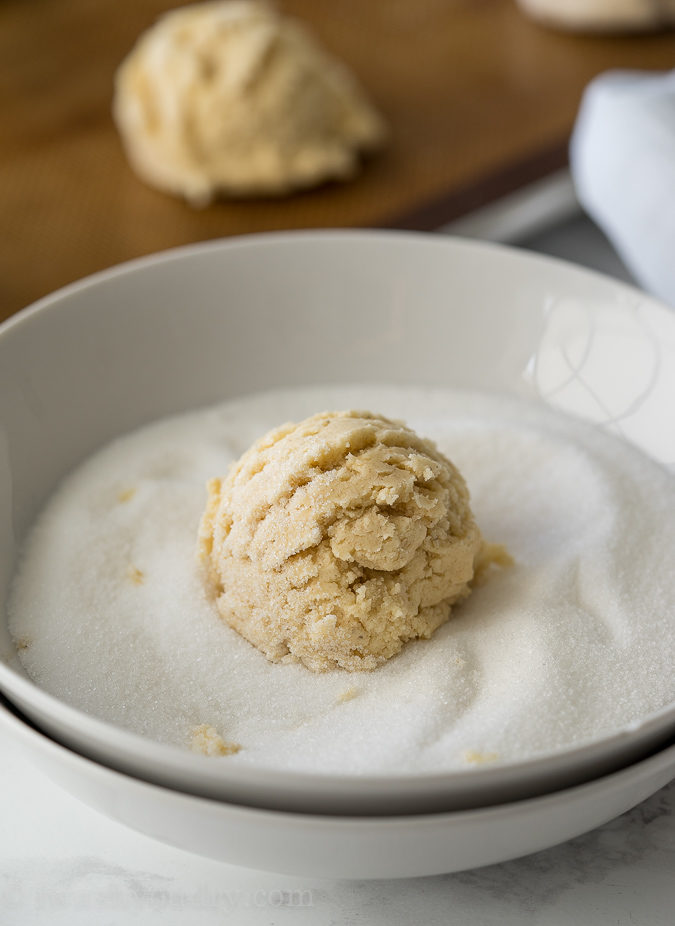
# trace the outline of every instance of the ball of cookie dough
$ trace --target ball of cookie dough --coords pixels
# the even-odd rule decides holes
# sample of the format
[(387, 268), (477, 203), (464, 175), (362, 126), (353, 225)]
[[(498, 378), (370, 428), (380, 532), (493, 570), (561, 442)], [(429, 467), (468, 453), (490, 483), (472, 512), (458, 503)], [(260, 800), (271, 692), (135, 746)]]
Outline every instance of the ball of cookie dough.
[(301, 24), (278, 13), (272, 6), (252, 0), (220, 0), (184, 7), (166, 14), (142, 36), (116, 74), (113, 113), (131, 163), (139, 175), (154, 187), (181, 195), (200, 206), (218, 194), (249, 195), (280, 194), (314, 185), (329, 179), (350, 177), (359, 165), (360, 153), (381, 145), (385, 132), (383, 123), (348, 70), (321, 48)]
[(449, 618), (451, 605), (467, 596), (483, 541), (470, 509), (468, 489), (459, 471), (435, 446), (402, 424), (361, 410), (318, 414), (298, 424), (289, 424), (267, 434), (247, 451), (223, 479), (212, 479), (208, 485), (208, 501), (200, 526), (200, 552), (207, 580), (223, 619), (273, 661), (300, 661), (312, 670), (374, 668), (399, 652), (406, 641), (429, 636)]

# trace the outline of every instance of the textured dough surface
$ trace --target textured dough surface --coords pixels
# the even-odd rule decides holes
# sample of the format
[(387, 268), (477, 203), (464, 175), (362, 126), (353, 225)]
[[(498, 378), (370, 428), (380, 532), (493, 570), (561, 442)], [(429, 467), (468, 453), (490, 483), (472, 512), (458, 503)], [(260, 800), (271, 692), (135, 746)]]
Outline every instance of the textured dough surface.
[(117, 71), (113, 113), (132, 166), (143, 179), (162, 190), (182, 195), (196, 204), (204, 204), (219, 193), (241, 195), (280, 194), (333, 179), (350, 177), (358, 168), (360, 153), (380, 146), (385, 134), (384, 124), (347, 68), (326, 53), (300, 23), (279, 14), (272, 6), (251, 0), (216, 0), (171, 11), (143, 35)]
[(468, 595), (482, 541), (470, 509), (468, 489), (458, 469), (431, 444), (402, 424), (367, 412), (347, 411), (315, 415), (298, 424), (288, 424), (265, 435), (241, 457), (224, 479), (209, 480), (208, 502), (200, 527), (200, 551), (222, 618), (273, 661), (300, 661), (314, 671), (333, 668), (372, 669), (400, 651), (406, 640), (428, 637), (449, 618), (451, 605)]

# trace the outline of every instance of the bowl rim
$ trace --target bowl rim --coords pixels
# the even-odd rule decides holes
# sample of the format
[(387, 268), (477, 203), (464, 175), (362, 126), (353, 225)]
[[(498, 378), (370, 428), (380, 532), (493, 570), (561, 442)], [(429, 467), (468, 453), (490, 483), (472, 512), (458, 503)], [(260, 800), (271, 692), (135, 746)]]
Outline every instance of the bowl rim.
[[(474, 766), (468, 769), (409, 773), (341, 773), (280, 769), (273, 766), (215, 763), (212, 758), (150, 739), (83, 711), (51, 694), (0, 659), (0, 692), (28, 703), (103, 743), (115, 742), (121, 758), (126, 754), (160, 767), (168, 766), (186, 774), (197, 774), (223, 787), (243, 781), (273, 789), (283, 786), (299, 790), (318, 783), (324, 788), (380, 794), (454, 785), (460, 788), (500, 785), (507, 776), (542, 775), (564, 760), (572, 761), (594, 751), (604, 752), (639, 733), (669, 725), (675, 726), (675, 701), (602, 737), (588, 737), (573, 744), (535, 753), (526, 758), (500, 761), (494, 764)], [(674, 312), (664, 303), (631, 285), (567, 261), (502, 244), (461, 238), (434, 232), (415, 232), (391, 229), (322, 229), (295, 231), (268, 232), (197, 242), (142, 256), (110, 267), (68, 284), (26, 306), (0, 324), (0, 339), (17, 328), (31, 323), (44, 312), (56, 309), (71, 297), (126, 276), (151, 270), (162, 265), (220, 251), (274, 246), (305, 247), (308, 242), (329, 248), (336, 242), (350, 242), (359, 246), (370, 243), (398, 242), (405, 246), (478, 252), (533, 266), (547, 267), (591, 281), (654, 307), (672, 317)]]
[(178, 799), (187, 804), (197, 804), (214, 809), (225, 807), (228, 812), (248, 817), (255, 816), (275, 821), (283, 825), (290, 821), (301, 821), (311, 827), (329, 824), (337, 828), (356, 829), (375, 826), (384, 830), (409, 825), (447, 825), (458, 819), (477, 818), (493, 820), (525, 808), (542, 808), (567, 803), (572, 796), (583, 793), (596, 794), (611, 788), (621, 787), (641, 772), (670, 768), (675, 776), (675, 740), (671, 738), (666, 744), (638, 761), (588, 781), (541, 795), (485, 806), (454, 810), (440, 810), (391, 815), (357, 815), (301, 812), (231, 803), (224, 799), (183, 792), (166, 785), (148, 781), (128, 772), (113, 768), (56, 741), (25, 719), (16, 709), (8, 707), (0, 695), (0, 726), (24, 742), (37, 741), (42, 749), (49, 751), (73, 767), (80, 767), (97, 776), (123, 782), (131, 781), (140, 789), (161, 794), (166, 799)]
[(499, 255), (553, 268), (615, 288), (619, 291), (652, 305), (672, 316), (675, 310), (660, 299), (645, 292), (635, 284), (614, 278), (602, 272), (559, 257), (530, 251), (515, 245), (460, 236), (437, 231), (419, 231), (391, 228), (330, 228), (258, 232), (204, 240), (176, 246), (129, 259), (99, 270), (65, 284), (24, 306), (0, 322), (0, 336), (5, 336), (6, 332), (66, 298), (112, 280), (177, 260), (186, 259), (204, 253), (270, 245), (295, 246), (295, 242), (321, 242), (321, 246), (347, 241), (372, 242), (396, 241), (410, 245), (448, 247)]

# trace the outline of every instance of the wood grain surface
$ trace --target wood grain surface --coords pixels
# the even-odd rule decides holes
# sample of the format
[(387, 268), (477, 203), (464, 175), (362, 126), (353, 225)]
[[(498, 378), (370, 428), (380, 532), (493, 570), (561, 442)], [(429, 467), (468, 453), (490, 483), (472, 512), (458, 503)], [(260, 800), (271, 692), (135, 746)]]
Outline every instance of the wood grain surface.
[(129, 258), (194, 241), (274, 229), (364, 226), (432, 228), (561, 165), (583, 87), (597, 72), (614, 67), (667, 69), (675, 63), (675, 33), (630, 37), (579, 36), (549, 31), (524, 17), (510, 0), (284, 0), (283, 9), (308, 21), (326, 46), (352, 67), (391, 126), (391, 140), (386, 152), (368, 162), (356, 180), (277, 200), (220, 202), (201, 211), (143, 185), (128, 168), (110, 113), (113, 73), (140, 33), (171, 5), (159, 0), (0, 0), (0, 94), (3, 100), (0, 145), (0, 212), (4, 226), (0, 259), (0, 318), (59, 286)]

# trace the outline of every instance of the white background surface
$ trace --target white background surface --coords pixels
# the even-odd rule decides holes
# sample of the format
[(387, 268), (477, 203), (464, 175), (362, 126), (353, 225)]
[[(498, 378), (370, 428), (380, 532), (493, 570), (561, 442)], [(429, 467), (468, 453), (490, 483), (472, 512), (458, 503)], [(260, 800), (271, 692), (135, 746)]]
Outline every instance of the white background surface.
[[(559, 847), (506, 864), (448, 876), (400, 881), (338, 882), (303, 879), (235, 868), (161, 845), (95, 813), (60, 790), (29, 764), (14, 743), (3, 737), (0, 770), (0, 926), (62, 926), (135, 924), (146, 925), (286, 924), (395, 926), (402, 924), (470, 926), (671, 926), (675, 921), (675, 782), (629, 813), (599, 829)], [(601, 235), (587, 221), (575, 216), (522, 242), (525, 246), (576, 260), (627, 277)]]

